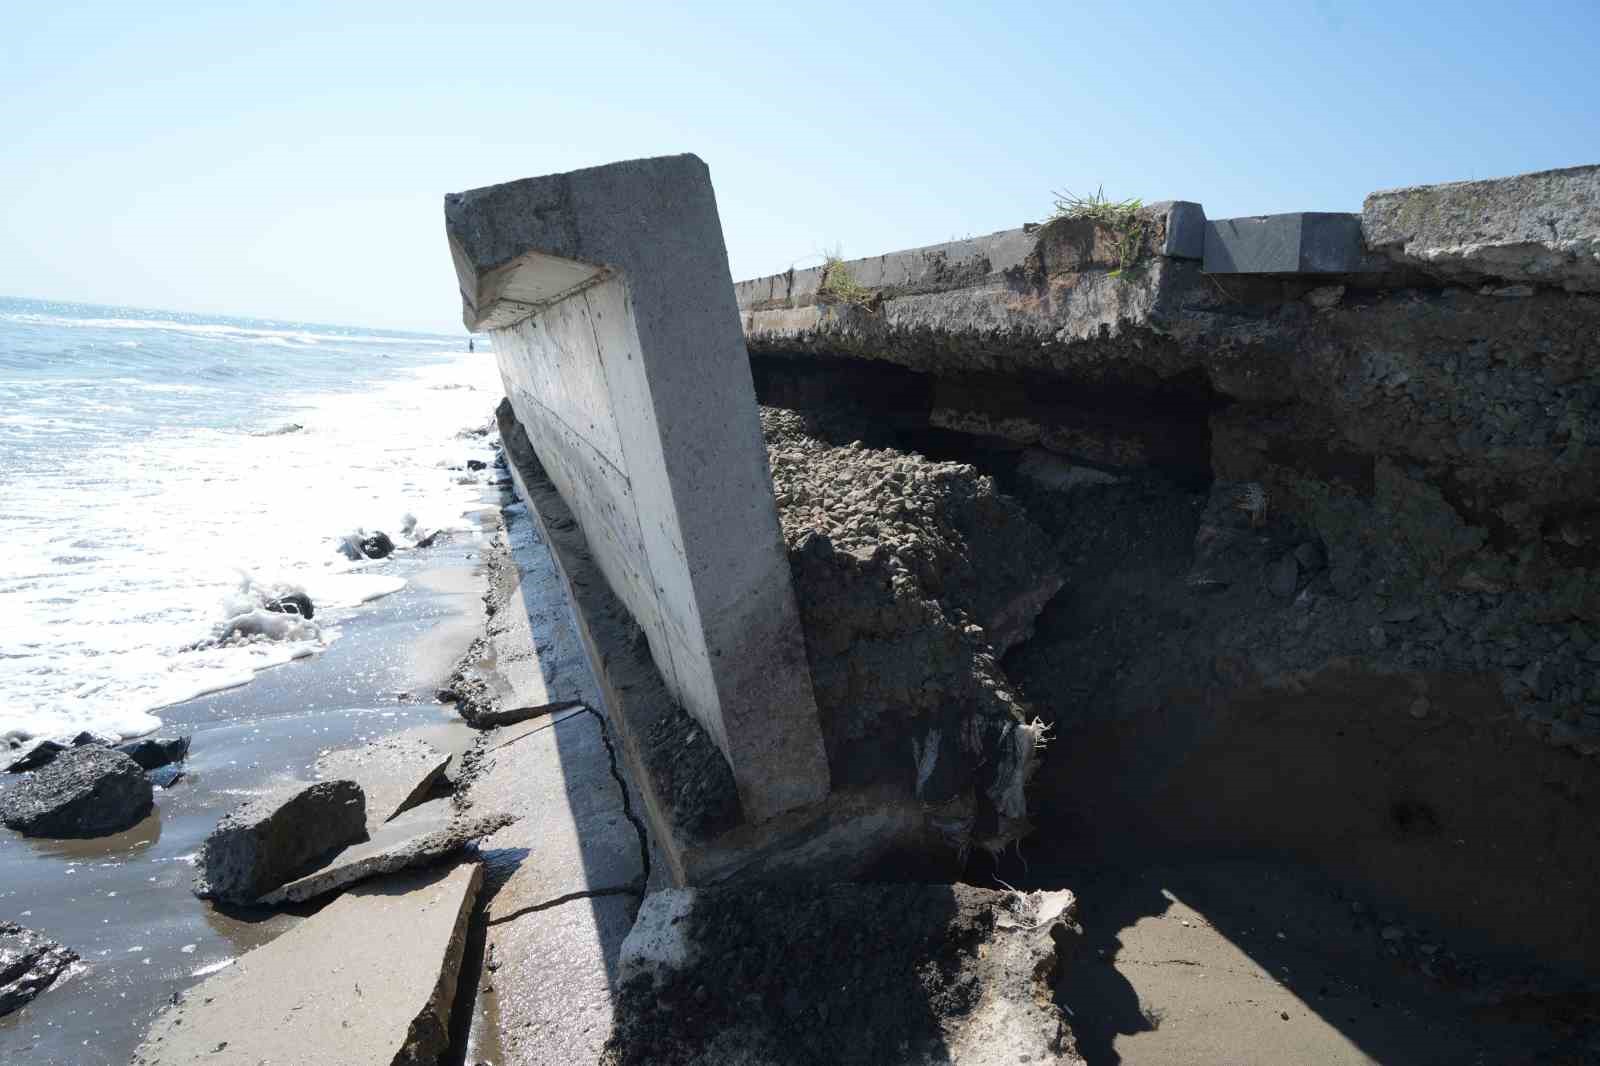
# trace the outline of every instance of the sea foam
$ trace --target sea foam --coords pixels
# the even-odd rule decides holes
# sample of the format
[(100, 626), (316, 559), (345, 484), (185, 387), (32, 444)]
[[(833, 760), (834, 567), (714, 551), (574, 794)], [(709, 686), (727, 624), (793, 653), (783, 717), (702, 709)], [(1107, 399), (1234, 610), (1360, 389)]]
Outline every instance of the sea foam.
[[(79, 318), (67, 313), (0, 315), (0, 538), (8, 547), (0, 558), (0, 736), (70, 735), (84, 728), (128, 737), (159, 728), (159, 708), (248, 682), (258, 672), (318, 652), (338, 637), (340, 617), (405, 586), (376, 561), (344, 559), (334, 548), (344, 531), (387, 529), (403, 551), (412, 541), (402, 528), (476, 531), (465, 513), (481, 505), (481, 486), (454, 481), (466, 458), (492, 459), (487, 440), (456, 435), (465, 426), (483, 424), (500, 389), (492, 355), (445, 350), (438, 339), (324, 331), (319, 327), (256, 327), (102, 314)], [(313, 620), (265, 610), (267, 602), (290, 591), (304, 592), (316, 606)], [(286, 339), (305, 350), (284, 357), (239, 354), (267, 338)], [(236, 385), (182, 378), (178, 368), (230, 367)], [(289, 423), (304, 427), (293, 434), (252, 436)], [(52, 356), (31, 362), (15, 351)], [(141, 347), (124, 346), (135, 330)]]

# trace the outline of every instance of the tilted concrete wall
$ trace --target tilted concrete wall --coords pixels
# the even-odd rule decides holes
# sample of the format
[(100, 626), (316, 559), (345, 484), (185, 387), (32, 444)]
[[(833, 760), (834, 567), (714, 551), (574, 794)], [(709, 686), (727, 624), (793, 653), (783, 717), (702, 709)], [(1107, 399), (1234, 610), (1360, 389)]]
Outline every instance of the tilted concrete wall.
[(549, 476), (581, 525), (606, 582), (638, 622), (669, 691), (705, 728), (731, 765), (746, 818), (754, 823), (825, 798), (829, 777), (754, 396), (708, 169), (686, 154), (517, 181), (445, 197), (446, 222), (469, 330), (490, 330), (511, 404)]

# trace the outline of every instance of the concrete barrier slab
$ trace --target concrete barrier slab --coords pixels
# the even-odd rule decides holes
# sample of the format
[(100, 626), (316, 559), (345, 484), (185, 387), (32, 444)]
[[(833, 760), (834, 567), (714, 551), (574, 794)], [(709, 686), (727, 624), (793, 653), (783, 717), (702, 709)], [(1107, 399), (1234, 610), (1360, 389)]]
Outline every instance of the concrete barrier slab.
[(1171, 258), (1202, 259), (1204, 254), (1206, 231), (1206, 218), (1203, 206), (1198, 203), (1189, 201), (1163, 201), (1146, 206), (1151, 213), (1165, 213), (1166, 220), (1164, 241), (1160, 254)]
[(1343, 274), (1363, 272), (1367, 260), (1361, 234), (1361, 216), (1347, 213), (1300, 212), (1218, 220), (1206, 224), (1203, 268), (1206, 273), (1239, 274)]
[(354, 1063), (433, 1062), (448, 1045), (449, 1023), (470, 912), (481, 882), (481, 867), (470, 864), (446, 870), (386, 878), (355, 888), (269, 944), (248, 953), (201, 984), (157, 1018), (132, 1061), (139, 1066), (184, 1066), (201, 1061), (211, 1066), (257, 1066), (261, 1063), (294, 1063), (298, 1066), (349, 1066)]
[(547, 472), (579, 520), (608, 584), (636, 619), (675, 698), (703, 725), (732, 767), (746, 818), (756, 822), (822, 800), (830, 789), (827, 765), (760, 432), (754, 391), (709, 175), (703, 162), (688, 155), (628, 162), (479, 189), (445, 197), (447, 231), (470, 329), (491, 329), (509, 398)]
[(1499, 179), (1428, 185), (1376, 192), (1366, 198), (1361, 218), (1366, 244), (1394, 261), (1458, 278), (1489, 277), (1563, 287), (1572, 291), (1600, 292), (1600, 166), (1582, 166)]

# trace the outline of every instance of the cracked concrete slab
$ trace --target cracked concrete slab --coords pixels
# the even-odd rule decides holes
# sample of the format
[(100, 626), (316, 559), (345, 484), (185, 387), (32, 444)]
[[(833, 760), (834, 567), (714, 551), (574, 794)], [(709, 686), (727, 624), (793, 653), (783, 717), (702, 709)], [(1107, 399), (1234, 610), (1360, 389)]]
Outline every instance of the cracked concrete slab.
[(375, 876), (438, 862), (512, 822), (512, 816), (495, 812), (462, 817), (447, 800), (436, 800), (408, 810), (377, 829), (370, 839), (345, 848), (318, 869), (297, 878), (260, 897), (263, 905), (303, 902)]
[(376, 833), (386, 822), (424, 800), (445, 770), (452, 757), (421, 736), (406, 732), (358, 747), (323, 752), (317, 759), (314, 770), (319, 778), (355, 780), (366, 797), (368, 833)]
[(630, 817), (622, 786), (615, 776), (600, 718), (594, 713), (580, 710), (552, 720), (533, 721), (485, 734), (484, 766), (468, 794), (473, 810), (505, 811), (521, 819), (486, 838), (481, 845), (489, 886), (487, 912), (490, 923), (579, 892), (641, 884), (646, 876), (639, 832)]
[(295, 1063), (301, 1066), (348, 1066), (353, 1063), (433, 1063), (448, 1045), (449, 1024), (469, 916), (482, 881), (481, 866), (466, 863), (451, 869), (389, 877), (351, 890), (312, 917), (213, 976), (156, 1019), (133, 1060), (136, 1066), (174, 1066), (202, 1061), (211, 1066), (257, 1066), (261, 1063)]
[(610, 1033), (613, 1020), (612, 978), (622, 943), (632, 925), (639, 901), (637, 896), (621, 895), (571, 901), (549, 909), (527, 914), (489, 928), (487, 960), (492, 967), (480, 989), (481, 1018), (493, 1026), (500, 1053), (490, 1060), (502, 1066), (558, 1066), (595, 1062)]

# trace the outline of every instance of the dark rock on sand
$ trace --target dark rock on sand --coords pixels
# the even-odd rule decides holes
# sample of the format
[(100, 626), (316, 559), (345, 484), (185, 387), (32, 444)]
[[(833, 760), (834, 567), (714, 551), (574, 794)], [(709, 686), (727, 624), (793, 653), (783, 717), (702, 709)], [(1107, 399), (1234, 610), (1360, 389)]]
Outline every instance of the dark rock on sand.
[(172, 737), (147, 737), (116, 746), (116, 750), (130, 757), (145, 770), (153, 770), (185, 759), (189, 750), (191, 737), (186, 736)]
[(433, 530), (415, 542), (415, 548), (431, 548), (435, 543), (441, 531)]
[(470, 459), (465, 462), (466, 470), (473, 471), (480, 471), (486, 469), (488, 464), (482, 460)]
[(360, 542), (360, 549), (367, 558), (376, 559), (384, 559), (394, 551), (394, 545), (391, 539), (387, 534), (381, 531), (365, 537)]
[(153, 802), (153, 788), (138, 763), (121, 753), (97, 745), (62, 751), (54, 760), (0, 795), (0, 821), (25, 835), (55, 838), (77, 838), (107, 835), (132, 827), (150, 810)]
[(246, 905), (304, 872), (340, 847), (366, 838), (365, 795), (356, 783), (347, 779), (304, 784), (293, 784), (239, 806), (224, 816), (202, 846), (192, 891), (198, 896)]
[(33, 931), (11, 922), (0, 921), (0, 1018), (19, 1009), (53, 984), (78, 958), (76, 953)]
[[(309, 596), (302, 593), (294, 593), (271, 600), (264, 606), (267, 611), (278, 613), (294, 614), (307, 619), (314, 618), (314, 606)], [(365, 550), (365, 542), (362, 549)]]

